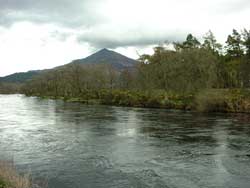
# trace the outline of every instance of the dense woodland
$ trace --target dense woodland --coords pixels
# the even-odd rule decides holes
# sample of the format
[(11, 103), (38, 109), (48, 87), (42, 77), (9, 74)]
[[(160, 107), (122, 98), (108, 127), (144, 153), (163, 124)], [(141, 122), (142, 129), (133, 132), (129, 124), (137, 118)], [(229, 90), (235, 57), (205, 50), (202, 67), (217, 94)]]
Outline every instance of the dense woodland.
[(22, 86), (21, 84), (13, 83), (0, 82), (0, 93), (3, 94), (11, 94), (20, 93), (21, 88)]
[(250, 86), (250, 31), (245, 29), (240, 32), (234, 29), (228, 37), (224, 46), (218, 43), (213, 33), (210, 31), (206, 34), (201, 42), (193, 35), (189, 34), (184, 42), (176, 42), (156, 47), (153, 55), (142, 55), (134, 68), (119, 70), (106, 63), (95, 65), (91, 65), (72, 63), (62, 67), (48, 71), (38, 76), (26, 84), (22, 88), (22, 92), (28, 95), (32, 95), (46, 97), (60, 98), (71, 101), (79, 101), (89, 103), (96, 103), (133, 106), (163, 107), (188, 109), (199, 108), (206, 110), (233, 111), (248, 111), (250, 108), (248, 89)]

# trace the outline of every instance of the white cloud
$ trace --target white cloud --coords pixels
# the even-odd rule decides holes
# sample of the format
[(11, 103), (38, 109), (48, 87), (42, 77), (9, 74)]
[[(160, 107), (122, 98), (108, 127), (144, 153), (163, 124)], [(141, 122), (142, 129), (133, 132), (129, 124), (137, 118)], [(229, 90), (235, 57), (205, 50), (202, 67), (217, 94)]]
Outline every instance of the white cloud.
[[(71, 60), (84, 57), (90, 53), (91, 49), (88, 44), (79, 44), (76, 40), (74, 34), (70, 35), (64, 40), (59, 39), (52, 35), (53, 33), (57, 33), (59, 29), (53, 26), (49, 25), (36, 25), (26, 22), (15, 24), (10, 28), (8, 29), (0, 29), (0, 63), (1, 67), (0, 71), (0, 75), (6, 75), (15, 72), (19, 72), (24, 71), (50, 68), (64, 64), (69, 63)], [(65, 33), (70, 33), (70, 31), (66, 30)]]
[(200, 38), (210, 29), (214, 32), (219, 41), (223, 43), (231, 32), (233, 28), (240, 30), (244, 28), (250, 29), (250, 25), (248, 19), (250, 16), (250, 0), (244, 0), (145, 0), (97, 0), (93, 1), (89, 0), (45, 0), (41, 1), (25, 0), (11, 0), (13, 1), (0, 0), (0, 75), (4, 75), (15, 72), (37, 69), (49, 68), (70, 62), (71, 60), (84, 57), (101, 48), (105, 47), (114, 49), (130, 57), (137, 58), (137, 51), (141, 54), (145, 52), (152, 52), (152, 46), (161, 42), (170, 41), (183, 40), (189, 32)]

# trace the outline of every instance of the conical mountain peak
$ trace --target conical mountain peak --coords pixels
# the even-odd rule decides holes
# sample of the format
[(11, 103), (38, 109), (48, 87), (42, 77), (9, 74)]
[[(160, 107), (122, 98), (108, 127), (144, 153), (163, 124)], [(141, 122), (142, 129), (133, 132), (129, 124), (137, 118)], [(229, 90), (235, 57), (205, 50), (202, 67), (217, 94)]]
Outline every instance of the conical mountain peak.
[(74, 63), (85, 64), (101, 64), (105, 63), (106, 64), (110, 64), (114, 67), (120, 69), (126, 68), (129, 67), (133, 67), (137, 62), (136, 60), (129, 58), (125, 56), (114, 51), (110, 50), (106, 48), (103, 48), (95, 53), (83, 59), (80, 59), (73, 61)]

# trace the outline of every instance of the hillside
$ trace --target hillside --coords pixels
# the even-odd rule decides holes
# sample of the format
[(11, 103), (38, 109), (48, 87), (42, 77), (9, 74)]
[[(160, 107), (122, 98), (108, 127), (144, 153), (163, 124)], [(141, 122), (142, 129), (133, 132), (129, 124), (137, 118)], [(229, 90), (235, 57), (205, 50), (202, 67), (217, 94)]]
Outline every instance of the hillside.
[(136, 60), (129, 58), (116, 52), (107, 49), (103, 49), (83, 59), (74, 60), (72, 63), (85, 64), (101, 64), (99, 63), (111, 64), (114, 68), (119, 69), (129, 68), (135, 66), (135, 65), (137, 62)]
[(15, 73), (4, 77), (0, 77), (0, 82), (11, 83), (22, 83), (32, 79), (32, 78), (37, 75), (42, 71), (29, 71), (27, 72)]
[[(115, 68), (120, 70), (133, 67), (137, 62), (136, 60), (132, 59), (113, 51), (107, 49), (103, 49), (85, 58), (72, 61), (71, 63), (58, 67), (55, 68), (55, 69), (63, 67), (68, 65), (72, 63), (83, 64), (100, 64), (104, 63), (106, 64), (110, 64)], [(9, 83), (23, 83), (27, 81), (32, 79), (35, 76), (44, 71), (42, 70), (38, 71), (32, 71), (17, 73), (12, 74), (4, 77), (0, 77), (0, 82)]]

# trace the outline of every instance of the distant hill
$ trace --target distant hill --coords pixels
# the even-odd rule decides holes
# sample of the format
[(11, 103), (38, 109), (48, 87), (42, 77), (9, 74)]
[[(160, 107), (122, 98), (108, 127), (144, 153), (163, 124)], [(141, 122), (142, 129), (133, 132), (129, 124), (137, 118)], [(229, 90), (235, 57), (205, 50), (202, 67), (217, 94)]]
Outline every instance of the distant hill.
[(99, 64), (103, 63), (104, 64), (111, 64), (114, 68), (118, 69), (122, 69), (127, 68), (134, 67), (137, 62), (136, 60), (129, 58), (116, 52), (107, 49), (103, 49), (83, 59), (74, 60), (72, 63), (83, 64)]
[[(121, 70), (126, 68), (130, 68), (134, 67), (137, 62), (136, 60), (132, 59), (113, 51), (107, 49), (103, 49), (85, 58), (72, 61), (71, 63), (58, 67), (54, 68), (56, 69), (59, 68), (64, 67), (72, 63), (83, 64), (108, 64), (112, 65), (115, 69)], [(34, 70), (36, 71), (30, 71), (26, 72), (16, 73), (3, 77), (0, 77), (0, 82), (9, 83), (23, 83), (27, 81), (32, 79), (35, 75), (36, 76), (46, 70), (38, 70), (40, 71)]]
[(35, 76), (39, 74), (40, 74), (41, 71), (27, 71), (29, 72), (25, 72), (15, 73), (4, 77), (0, 77), (0, 82), (11, 83), (22, 83), (32, 79)]

